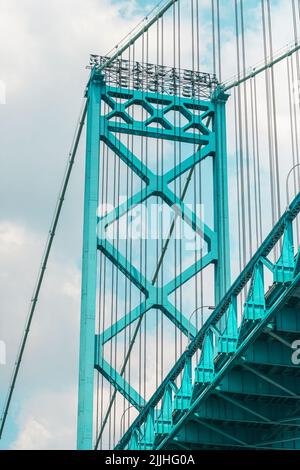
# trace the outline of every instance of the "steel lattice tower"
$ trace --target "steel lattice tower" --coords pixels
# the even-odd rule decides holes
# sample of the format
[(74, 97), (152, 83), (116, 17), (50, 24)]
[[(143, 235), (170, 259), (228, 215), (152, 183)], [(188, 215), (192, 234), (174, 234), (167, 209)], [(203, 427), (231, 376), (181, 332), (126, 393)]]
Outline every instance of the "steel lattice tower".
[[(143, 400), (131, 386), (102, 356), (102, 346), (152, 308), (158, 308), (187, 336), (189, 328), (188, 319), (169, 302), (168, 297), (177, 288), (182, 285), (207, 266), (213, 263), (215, 274), (215, 304), (220, 301), (230, 284), (227, 165), (226, 144), (226, 124), (225, 111), (227, 95), (218, 89), (215, 77), (208, 74), (169, 69), (162, 67), (117, 60), (100, 74), (93, 68), (87, 90), (88, 109), (87, 114), (87, 129), (84, 218), (80, 357), (78, 425), (78, 447), (82, 449), (92, 449), (94, 370), (101, 374), (137, 408), (141, 407)], [(207, 253), (161, 289), (153, 286), (105, 237), (106, 228), (136, 205), (153, 195), (157, 195), (167, 204), (176, 209), (185, 222), (203, 237), (208, 247)], [(95, 331), (96, 306), (97, 250), (101, 250), (119, 270), (147, 296), (145, 301), (99, 335)], [(123, 162), (145, 182), (145, 188), (101, 218), (96, 217), (99, 200), (99, 144), (102, 139)], [(114, 132), (191, 143), (197, 148), (195, 153), (169, 170), (162, 176), (155, 174), (118, 140)], [(170, 189), (168, 184), (209, 156), (213, 161), (213, 201), (214, 227), (209, 227), (179, 198)], [(128, 110), (133, 105), (142, 106), (150, 115), (143, 123), (129, 116)], [(183, 114), (189, 123), (180, 127), (169, 122), (165, 115), (173, 109)], [(157, 81), (156, 91), (150, 91), (147, 82), (147, 73), (154, 68)], [(120, 74), (124, 67), (131, 81), (127, 89), (120, 87)], [(101, 114), (101, 102), (107, 103), (112, 110), (105, 116)], [(192, 91), (190, 98), (183, 96), (183, 91), (188, 84)], [(138, 91), (133, 85), (138, 78), (140, 84)], [(152, 123), (158, 123), (162, 129), (153, 129)], [(113, 117), (119, 117), (119, 122), (114, 121)], [(120, 105), (118, 98), (124, 99)]]

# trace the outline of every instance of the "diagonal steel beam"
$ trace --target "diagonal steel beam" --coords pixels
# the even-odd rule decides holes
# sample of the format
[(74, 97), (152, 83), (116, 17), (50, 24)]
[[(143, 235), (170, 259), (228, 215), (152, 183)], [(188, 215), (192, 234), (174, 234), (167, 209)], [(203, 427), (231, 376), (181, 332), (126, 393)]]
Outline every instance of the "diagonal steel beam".
[(133, 405), (139, 412), (145, 404), (144, 400), (136, 391), (120, 374), (116, 372), (116, 370), (112, 368), (108, 362), (102, 358), (96, 363), (95, 367), (114, 387), (117, 390), (128, 400), (131, 405)]
[(249, 447), (249, 443), (248, 445), (246, 442), (239, 439), (224, 431), (223, 431), (219, 428), (210, 424), (203, 420), (198, 418), (196, 414), (195, 413), (192, 417), (192, 419), (201, 425), (215, 432), (216, 433), (221, 435), (245, 447)]
[(150, 283), (136, 267), (132, 264), (105, 238), (98, 238), (98, 249), (103, 252), (108, 259), (134, 284), (137, 288), (147, 295), (152, 290), (152, 286)]
[[(292, 442), (300, 440), (300, 437), (293, 437), (291, 438), (283, 439), (264, 442), (263, 443), (259, 443), (253, 444), (257, 447), (262, 447), (267, 448), (276, 444), (280, 444), (290, 442)], [(282, 447), (279, 448), (282, 450)]]
[(281, 336), (275, 333), (271, 330), (268, 328), (266, 328), (265, 333), (266, 333), (270, 336), (275, 339), (282, 344), (292, 350), (291, 345), (288, 341), (284, 340)]

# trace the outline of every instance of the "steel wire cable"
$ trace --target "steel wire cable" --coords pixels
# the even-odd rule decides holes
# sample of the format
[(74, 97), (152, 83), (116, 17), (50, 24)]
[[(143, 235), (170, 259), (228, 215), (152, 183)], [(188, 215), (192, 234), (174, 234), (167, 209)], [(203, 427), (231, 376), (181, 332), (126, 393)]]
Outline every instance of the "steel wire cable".
[[(176, 8), (174, 3), (173, 8), (172, 22), (173, 26), (173, 65), (175, 71), (176, 69), (176, 47), (177, 43), (176, 34)], [(177, 232), (176, 222), (175, 220), (174, 227), (174, 278), (178, 277), (177, 276), (177, 236), (176, 238)], [(174, 356), (176, 361), (178, 357), (178, 333), (176, 325), (174, 325), (174, 339), (175, 345)], [(177, 144), (176, 139), (173, 144), (173, 167), (175, 168), (177, 164)], [(177, 308), (177, 290), (175, 290), (174, 296), (174, 300), (175, 308)], [(175, 111), (174, 113), (174, 117), (175, 137), (176, 135), (176, 129), (177, 119)], [(177, 187), (178, 179), (176, 178), (174, 182), (174, 191), (177, 195)], [(174, 81), (175, 83), (175, 76)]]
[[(115, 322), (117, 322), (119, 318), (119, 286), (120, 281), (119, 274), (119, 270), (117, 266), (116, 271), (116, 290), (115, 297), (116, 295), (115, 310)], [(117, 161), (117, 196), (116, 201), (118, 208), (120, 204), (120, 195), (121, 173), (121, 159), (116, 155)], [(118, 265), (119, 263), (120, 241), (120, 217), (117, 217), (116, 226), (116, 238), (117, 260)], [(116, 403), (116, 399), (114, 402), (114, 432), (113, 441), (115, 447), (116, 439), (116, 422), (117, 414)], [(117, 365), (118, 351), (118, 334), (115, 337), (115, 348), (114, 355), (115, 353), (115, 358), (114, 365), (116, 371), (118, 367)], [(121, 139), (121, 133), (119, 133), (118, 140), (118, 147), (120, 151)], [(121, 116), (119, 119), (121, 124)], [(121, 105), (121, 98), (120, 103)]]
[(216, 47), (215, 28), (215, 0), (211, 0), (211, 14), (212, 34), (212, 46), (213, 66), (213, 74), (216, 75)]
[[(240, 239), (241, 245), (240, 247), (242, 263), (242, 269), (246, 264), (246, 238), (245, 236), (246, 232), (245, 209), (245, 201), (244, 190), (245, 186), (244, 169), (243, 139), (242, 127), (241, 129), (242, 117), (242, 113), (241, 92), (240, 87), (237, 87), (237, 118), (238, 149), (239, 163), (238, 167), (239, 171), (238, 177), (240, 182), (239, 186), (240, 190), (241, 200), (240, 208), (241, 224), (241, 235)], [(235, 0), (235, 23), (236, 43), (237, 65), (237, 69), (239, 78), (241, 73), (240, 62), (240, 56), (239, 33), (238, 4), (237, 0)]]
[[(234, 122), (235, 144), (235, 158), (236, 180), (236, 194), (239, 195), (240, 193), (240, 180), (239, 159), (239, 155), (238, 144), (239, 146), (238, 137), (238, 116), (237, 91), (234, 87)], [(238, 250), (239, 270), (241, 273), (243, 264), (242, 255), (242, 249), (241, 251), (242, 244), (241, 240), (242, 236), (241, 217), (241, 203), (240, 198), (237, 198), (237, 220), (238, 242)], [(240, 296), (240, 308), (242, 308), (242, 300), (243, 302), (242, 296)]]
[[(292, 58), (287, 58), (286, 62), (287, 68), (287, 84), (288, 88), (289, 110), (289, 115), (290, 129), (291, 141), (292, 163), (294, 169), (296, 162), (296, 150), (294, 130), (294, 121), (293, 104), (292, 87), (290, 67), (290, 61), (292, 66)], [(296, 182), (296, 173), (294, 170), (293, 174), (294, 186), (294, 192), (296, 192), (297, 183)], [(299, 245), (298, 237), (299, 229), (298, 231), (299, 222), (297, 217), (296, 221), (297, 231), (297, 242)], [(290, 201), (286, 201), (287, 206)]]
[[(276, 101), (275, 86), (274, 67), (270, 67), (271, 81), (271, 92), (272, 100), (273, 128), (274, 150), (274, 157), (275, 161), (274, 165), (275, 171), (274, 180), (275, 178), (276, 195), (277, 212), (275, 213), (276, 219), (279, 219), (281, 214), (280, 185), (279, 176), (279, 165), (278, 142), (277, 119), (277, 106)], [(273, 37), (272, 28), (271, 11), (271, 7), (270, 0), (267, 0), (268, 20), (269, 39), (270, 49), (270, 55), (272, 61), (273, 59)]]
[[(103, 285), (105, 281), (104, 270), (105, 256), (100, 252), (99, 269), (99, 284), (98, 307), (98, 332), (101, 332), (102, 319), (105, 312), (102, 308), (103, 296)], [(104, 378), (101, 373), (101, 387), (102, 391), (100, 402), (100, 406), (99, 403), (100, 375), (98, 372), (96, 382), (96, 426), (95, 434), (99, 427), (99, 419), (102, 423), (103, 404), (101, 400), (103, 400), (103, 388)], [(103, 141), (100, 144), (100, 154), (101, 176), (102, 174), (101, 181), (100, 204), (103, 204), (104, 198), (104, 191), (106, 179), (105, 178), (106, 164), (104, 156), (105, 156), (105, 145)], [(107, 105), (104, 101), (101, 104), (103, 111), (104, 116), (107, 111)], [(100, 349), (99, 347), (98, 362), (100, 361)], [(102, 213), (97, 215), (102, 216)], [(99, 418), (99, 414), (101, 415)]]
[[(140, 396), (142, 396), (145, 401), (145, 389), (143, 386), (145, 382), (145, 377), (146, 371), (144, 367), (145, 363), (144, 359), (146, 352), (146, 342), (145, 335), (143, 335), (143, 321), (140, 329), (140, 349), (143, 343), (143, 357), (141, 357), (140, 369), (139, 392)], [(140, 238), (140, 273), (144, 275), (145, 279), (147, 279), (147, 275), (144, 270), (145, 260), (143, 264), (143, 262), (145, 255), (143, 240), (145, 227), (147, 222), (147, 218), (145, 216), (143, 206), (141, 206), (141, 221), (140, 225), (141, 229)], [(144, 142), (146, 139), (141, 138), (141, 161), (144, 166)], [(142, 63), (145, 63), (144, 56), (145, 38), (143, 34), (142, 39)], [(146, 121), (145, 120), (145, 111), (143, 106), (141, 110), (142, 116), (142, 122)], [(140, 183), (140, 192), (143, 188), (143, 183), (141, 178)], [(142, 293), (140, 290), (140, 306), (142, 303)], [(142, 90), (142, 100), (144, 100), (144, 90)], [(140, 318), (142, 315), (142, 311), (140, 308)], [(141, 392), (143, 388), (143, 393)]]
[[(294, 135), (295, 155), (295, 164), (300, 162), (299, 148), (298, 129), (298, 120), (297, 111), (297, 99), (298, 101), (298, 113), (300, 110), (300, 61), (299, 50), (297, 50), (295, 54), (295, 65), (296, 73), (294, 73), (293, 60), (292, 56), (290, 57), (291, 73), (291, 90), (293, 90), (292, 98), (293, 108), (294, 127), (295, 131)], [(292, 3), (293, 28), (294, 36), (294, 40), (297, 45), (298, 43), (298, 25), (296, 12), (295, 1), (293, 0)], [(296, 174), (298, 182), (297, 180), (298, 189), (300, 186), (300, 175), (299, 164), (293, 174), (294, 178), (294, 187), (296, 193)], [(298, 5), (299, 21), (300, 19), (300, 5), (298, 0)], [(299, 233), (297, 230), (297, 240), (299, 240)], [(296, 89), (298, 94), (296, 98)], [(298, 218), (297, 221), (298, 224)]]
[[(130, 246), (129, 241), (130, 237), (129, 224), (129, 219), (131, 208), (129, 204), (129, 197), (127, 198), (126, 219), (126, 247), (125, 251), (126, 259), (127, 261), (129, 258)], [(131, 312), (130, 301), (130, 288), (131, 282), (126, 275), (125, 284), (125, 312)], [(130, 335), (128, 331), (129, 329), (130, 319), (126, 315), (126, 320), (124, 334), (124, 357), (126, 357), (127, 348), (130, 343)], [(128, 165), (126, 165), (126, 195), (132, 195), (131, 180), (131, 171)], [(130, 364), (128, 368), (124, 367), (124, 377), (127, 382), (130, 383)], [(131, 138), (128, 132), (126, 139), (126, 153), (127, 159), (129, 155), (130, 141)], [(128, 403), (125, 397), (125, 395), (123, 401), (124, 411)], [(131, 60), (131, 48), (129, 48), (128, 53), (129, 64)], [(115, 400), (117, 392), (115, 391), (112, 399)], [(127, 417), (129, 423), (130, 417), (130, 408)], [(109, 414), (110, 404), (106, 412)], [(127, 317), (129, 322), (127, 324)], [(121, 376), (122, 374), (122, 368), (121, 370)]]
[[(156, 307), (155, 312), (155, 386), (157, 390), (158, 384), (158, 334), (159, 336), (158, 328), (158, 324), (159, 320), (158, 315), (158, 310)], [(158, 229), (159, 229), (159, 212), (158, 208), (159, 202), (159, 198), (156, 194), (156, 211), (155, 216), (156, 220), (155, 245), (155, 251), (156, 265), (158, 264), (159, 254)], [(156, 123), (156, 133), (157, 133), (155, 149), (156, 150), (155, 157), (156, 155), (155, 166), (156, 174), (159, 174), (159, 162), (158, 156), (159, 148), (158, 127), (158, 123)], [(159, 28), (159, 19), (156, 25), (156, 63), (159, 64)], [(159, 87), (157, 83), (156, 90), (156, 95), (157, 101), (159, 98)], [(156, 290), (156, 302), (158, 305), (158, 290)], [(158, 104), (158, 109), (161, 110), (161, 106), (162, 105)], [(159, 284), (159, 275), (157, 281)]]
[(218, 72), (219, 76), (218, 79), (221, 84), (222, 81), (222, 68), (221, 49), (221, 36), (220, 17), (220, 5), (219, 0), (216, 0), (217, 18), (217, 33), (218, 53)]
[[(193, 75), (195, 72), (195, 59), (198, 60), (195, 57), (195, 19), (194, 4), (194, 0), (191, 0), (191, 16), (192, 32), (191, 36), (192, 46), (192, 69)], [(195, 170), (193, 173), (193, 205), (192, 203), (194, 213), (197, 214), (196, 206), (197, 194), (196, 186), (197, 180), (197, 175)], [(193, 310), (197, 309), (198, 305), (197, 275), (196, 273), (194, 276), (194, 303)], [(193, 166), (196, 167), (196, 144), (195, 140), (196, 136), (196, 129), (197, 128), (193, 127), (193, 160), (194, 158)], [(196, 98), (194, 89), (192, 94), (193, 100), (193, 113), (199, 116), (199, 110), (197, 114), (197, 111), (195, 107)], [(197, 255), (196, 246), (197, 242), (196, 231), (195, 232), (194, 262), (196, 266), (197, 259)], [(196, 329), (198, 326), (198, 317), (196, 314)], [(189, 338), (186, 339), (189, 340)]]
[(258, 181), (257, 177), (256, 158), (256, 148), (255, 141), (256, 143), (255, 130), (254, 104), (253, 85), (253, 79), (251, 79), (250, 84), (250, 104), (251, 126), (252, 149), (253, 155), (253, 170), (254, 192), (254, 202), (255, 224), (255, 232), (256, 238), (255, 251), (258, 247), (259, 241), (259, 231), (258, 208)]
[[(164, 375), (164, 315), (162, 311), (160, 312), (161, 316), (161, 382), (163, 381)], [(161, 63), (164, 68), (164, 18), (162, 15), (161, 20)], [(161, 247), (161, 254), (164, 246), (164, 237), (163, 228), (164, 230), (163, 204), (161, 207)], [(164, 175), (164, 139), (161, 139), (161, 174)], [(164, 283), (164, 263), (161, 270), (161, 286), (163, 289)]]
[[(179, 230), (179, 280), (180, 284), (179, 291), (179, 300), (180, 320), (182, 323), (182, 309), (183, 305), (182, 288), (182, 222), (180, 219)], [(179, 71), (181, 68), (181, 13), (180, 2), (178, 2), (178, 65)], [(179, 164), (183, 163), (182, 162), (182, 143), (179, 139)], [(183, 351), (183, 334), (181, 329), (180, 331), (180, 355)], [(180, 176), (179, 181), (179, 194), (182, 194), (182, 179)], [(179, 130), (181, 127), (181, 113), (180, 112), (178, 118)]]
[[(276, 211), (275, 207), (276, 197), (275, 193), (274, 172), (274, 168), (272, 138), (272, 134), (271, 119), (272, 121), (271, 104), (270, 81), (269, 69), (265, 69), (265, 79), (266, 97), (267, 107), (268, 139), (269, 157), (270, 179), (271, 201), (272, 226), (275, 222), (275, 215)], [(262, 22), (263, 32), (263, 36), (264, 58), (266, 64), (268, 59), (267, 40), (267, 30), (265, 14), (265, 4), (263, 0), (261, 0)]]
[(258, 202), (259, 218), (259, 244), (261, 244), (263, 240), (262, 221), (262, 207), (261, 184), (261, 179), (260, 168), (261, 164), (260, 159), (260, 148), (259, 141), (258, 118), (258, 114), (257, 93), (256, 76), (254, 76), (253, 79), (254, 106), (255, 126), (255, 134), (256, 140), (255, 138), (256, 147), (257, 169), (258, 192)]
[[(104, 259), (103, 278), (103, 286), (102, 309), (103, 313), (102, 326), (102, 331), (104, 331), (106, 326), (106, 308), (107, 290), (108, 278), (107, 274), (109, 267), (108, 269), (107, 257), (103, 254)], [(103, 192), (104, 194), (102, 202), (105, 205), (108, 201), (108, 189), (109, 173), (110, 169), (109, 164), (109, 157), (110, 153), (107, 145), (105, 145), (105, 151), (104, 155), (105, 161), (105, 182)], [(101, 389), (101, 423), (103, 423), (104, 396), (104, 389), (105, 387), (104, 378), (102, 374)], [(108, 110), (108, 105), (105, 104), (105, 110)], [(100, 347), (99, 349), (99, 361), (100, 359)], [(103, 443), (101, 438), (101, 449)], [(102, 347), (102, 345), (99, 346)]]
[[(199, 256), (201, 256), (200, 275), (199, 290), (200, 288), (200, 307), (199, 304), (198, 295), (197, 297), (196, 308), (201, 308), (201, 312), (204, 304), (204, 294), (203, 271), (203, 267), (202, 263), (203, 253), (202, 244), (204, 243), (204, 239), (200, 244)], [(199, 4), (199, 0), (196, 0), (196, 9), (197, 23), (196, 44), (197, 70), (200, 71), (200, 27)], [(198, 167), (199, 192), (199, 206), (200, 210), (199, 217), (200, 221), (204, 215), (202, 209), (202, 166), (200, 161)], [(211, 120), (210, 116), (206, 123), (208, 128), (209, 127)], [(201, 97), (200, 95), (200, 91), (199, 89), (198, 100), (200, 101)], [(201, 146), (199, 146), (198, 152), (201, 152)], [(196, 360), (198, 361), (199, 357), (197, 354)], [(202, 327), (202, 323), (200, 326)]]
[[(131, 222), (130, 224), (129, 242), (130, 246), (130, 265), (132, 265), (133, 259), (133, 226)], [(132, 366), (131, 354), (129, 357), (129, 370), (128, 379), (129, 383), (132, 383), (132, 368), (134, 374), (135, 365)], [(130, 292), (130, 297), (129, 308), (131, 313), (133, 306), (133, 294), (132, 283), (131, 281), (129, 286)], [(134, 192), (134, 175), (132, 170), (131, 172), (131, 191), (130, 195), (132, 199)], [(131, 145), (130, 149), (131, 153), (134, 153), (134, 136), (133, 132), (130, 141), (130, 145)], [(129, 342), (133, 341), (132, 340), (132, 325), (130, 320), (129, 329)], [(132, 46), (132, 61), (135, 62), (135, 42)], [(133, 106), (132, 109), (132, 120), (134, 123), (135, 114)], [(131, 408), (129, 411), (129, 419), (131, 412)]]
[[(251, 205), (251, 194), (250, 171), (250, 160), (249, 145), (248, 122), (248, 105), (247, 88), (247, 84), (245, 81), (242, 86), (243, 86), (244, 112), (244, 121), (245, 151), (244, 153), (246, 166), (247, 196), (247, 205), (248, 225), (247, 229), (248, 233), (248, 246), (249, 250), (247, 259), (252, 256), (252, 235), (251, 220), (252, 216)], [(241, 0), (240, 5), (241, 34), (242, 63), (243, 75), (244, 77), (246, 74), (246, 59), (245, 38), (244, 15), (243, 0)], [(247, 236), (244, 232), (243, 237)]]
[[(147, 393), (147, 338), (147, 317), (148, 316), (144, 315), (144, 334), (145, 348), (146, 352), (144, 358), (144, 396), (146, 401)], [(148, 234), (145, 238), (145, 249), (144, 247), (145, 253), (145, 278), (148, 278), (148, 250), (147, 248), (148, 246), (147, 242)], [(149, 61), (149, 33), (147, 30), (146, 35), (146, 63), (150, 62)], [(148, 139), (146, 139), (145, 158), (145, 163), (147, 171), (147, 177), (148, 175)], [(146, 83), (148, 86), (148, 74), (146, 77)], [(146, 191), (148, 191), (148, 184), (146, 187)], [(146, 209), (147, 211), (147, 204)]]

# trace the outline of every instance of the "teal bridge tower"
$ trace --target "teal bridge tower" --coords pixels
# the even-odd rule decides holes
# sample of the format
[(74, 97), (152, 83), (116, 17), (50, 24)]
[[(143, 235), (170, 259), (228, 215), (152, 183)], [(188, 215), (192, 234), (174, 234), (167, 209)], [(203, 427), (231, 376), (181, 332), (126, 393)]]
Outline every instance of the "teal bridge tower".
[[(142, 398), (104, 358), (102, 351), (104, 345), (135, 321), (156, 307), (185, 335), (189, 335), (189, 319), (172, 305), (168, 298), (174, 291), (211, 263), (214, 267), (215, 291), (215, 303), (220, 302), (230, 284), (227, 169), (225, 108), (227, 97), (218, 87), (216, 77), (208, 74), (132, 62), (117, 60), (98, 74), (97, 67), (93, 68), (87, 90), (87, 132), (84, 221), (82, 296), (79, 392), (78, 448), (92, 448), (94, 373), (100, 373), (134, 406), (141, 409)], [(127, 260), (105, 236), (106, 228), (135, 206), (154, 196), (158, 196), (176, 212), (207, 243), (207, 252), (189, 266), (175, 278), (161, 287), (157, 287)], [(132, 311), (125, 313), (121, 319), (97, 335), (95, 329), (97, 261), (98, 249), (145, 295), (145, 300)], [(144, 187), (102, 217), (96, 216), (99, 203), (99, 162), (102, 157), (99, 144), (101, 140), (145, 183)], [(214, 226), (210, 227), (167, 186), (207, 157), (213, 159), (213, 204)], [(156, 174), (119, 140), (116, 134), (143, 136), (172, 141), (179, 141), (192, 144), (195, 152), (163, 174)], [(144, 122), (129, 114), (132, 105), (138, 105), (146, 111), (148, 116)], [(185, 123), (171, 123), (166, 116), (175, 110), (185, 116)], [(121, 86), (125, 69), (129, 83), (128, 89)], [(101, 113), (102, 101), (109, 106), (110, 112), (105, 115)], [(99, 58), (98, 63), (102, 64), (106, 58)], [(143, 83), (138, 88), (135, 83)]]

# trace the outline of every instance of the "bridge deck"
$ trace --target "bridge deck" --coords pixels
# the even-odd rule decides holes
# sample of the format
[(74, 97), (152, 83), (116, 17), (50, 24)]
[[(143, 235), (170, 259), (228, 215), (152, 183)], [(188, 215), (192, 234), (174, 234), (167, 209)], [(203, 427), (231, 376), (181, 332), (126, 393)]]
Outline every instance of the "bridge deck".
[[(300, 193), (289, 207), (244, 269), (150, 400), (144, 406), (136, 419), (117, 445), (116, 449), (195, 449), (222, 448), (300, 449), (300, 370), (297, 351), (300, 345), (300, 251), (294, 252), (293, 231), (293, 222), (299, 212)], [(283, 235), (279, 257), (274, 264), (267, 257)], [(269, 290), (265, 289), (264, 274), (266, 269), (272, 272), (273, 284)], [(241, 303), (240, 321), (238, 321), (238, 307)]]
[[(300, 340), (300, 283), (298, 279), (292, 294), (288, 298), (283, 307), (275, 311), (268, 324), (260, 328), (254, 341), (249, 343), (242, 355), (236, 358), (223, 374), (221, 379), (207, 394), (203, 393), (203, 386), (199, 386), (193, 393), (193, 401), (199, 401), (192, 414), (184, 420), (178, 433), (173, 437), (165, 437), (156, 441), (155, 448), (162, 446), (169, 449), (222, 449), (227, 448), (300, 449), (300, 366), (292, 363), (292, 355), (294, 351), (291, 346), (295, 340)], [(222, 368), (222, 358), (220, 354), (214, 360), (216, 377)], [(176, 414), (174, 424), (178, 423), (183, 415)], [(274, 290), (280, 290), (282, 286), (274, 285)]]

